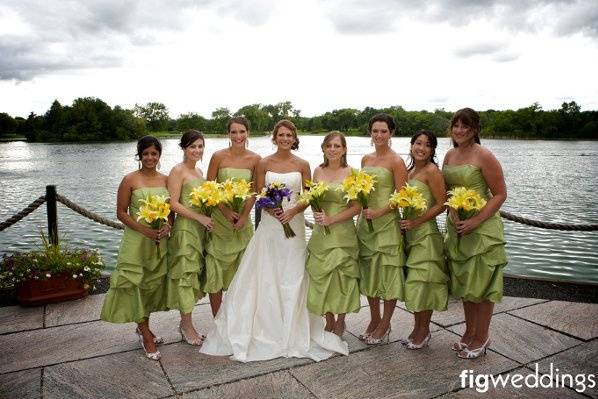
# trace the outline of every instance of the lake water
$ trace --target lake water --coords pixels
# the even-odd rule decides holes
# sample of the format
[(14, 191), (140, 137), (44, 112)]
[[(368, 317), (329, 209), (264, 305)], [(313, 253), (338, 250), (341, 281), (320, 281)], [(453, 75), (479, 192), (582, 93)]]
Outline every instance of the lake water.
[[(44, 193), (46, 184), (56, 184), (59, 193), (88, 209), (115, 220), (115, 205), (117, 188), (124, 174), (137, 168), (134, 142), (98, 144), (55, 144), (11, 142), (0, 144), (0, 222), (5, 220)], [(598, 202), (595, 194), (598, 190), (598, 142), (588, 141), (524, 141), (487, 139), (482, 142), (493, 151), (503, 166), (509, 195), (502, 209), (518, 215), (544, 221), (571, 223), (598, 223)], [(505, 221), (505, 231), (509, 261), (505, 273), (534, 278), (598, 283), (598, 232), (569, 232), (539, 229)], [(122, 232), (93, 222), (59, 205), (59, 231), (69, 245), (99, 248), (109, 268), (113, 268)], [(23, 220), (0, 233), (0, 254), (32, 249), (39, 245), (39, 231), (46, 231), (46, 214), (44, 205)], [(313, 170), (321, 161), (321, 136), (300, 136), (301, 145), (296, 154), (310, 161)], [(372, 150), (369, 137), (348, 137), (348, 162), (358, 168), (362, 155)], [(166, 172), (183, 157), (177, 139), (164, 139), (161, 171)], [(207, 138), (206, 153), (201, 167), (205, 172), (212, 152), (228, 145), (226, 138)], [(265, 156), (274, 150), (268, 137), (250, 138), (250, 149)], [(407, 160), (409, 138), (393, 138), (393, 147)], [(441, 138), (437, 152), (440, 162), (450, 146), (449, 139)], [(440, 226), (444, 226), (444, 215), (438, 218)]]

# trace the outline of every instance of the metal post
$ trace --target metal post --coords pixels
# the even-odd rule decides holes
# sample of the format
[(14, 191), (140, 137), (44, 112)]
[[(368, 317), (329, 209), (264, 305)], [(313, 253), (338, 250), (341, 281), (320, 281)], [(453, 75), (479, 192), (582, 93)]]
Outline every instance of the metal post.
[(47, 219), (48, 221), (48, 237), (50, 245), (58, 245), (58, 237), (57, 214), (56, 189), (56, 185), (47, 185), (46, 188)]

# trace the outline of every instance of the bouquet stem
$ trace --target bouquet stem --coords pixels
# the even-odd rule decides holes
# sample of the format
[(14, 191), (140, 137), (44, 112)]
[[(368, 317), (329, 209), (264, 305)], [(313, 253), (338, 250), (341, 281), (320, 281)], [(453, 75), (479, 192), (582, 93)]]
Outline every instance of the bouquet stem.
[[(366, 220), (368, 227), (369, 232), (373, 232), (374, 231), (373, 226), (372, 220), (367, 218), (366, 219)], [(362, 209), (368, 209), (367, 205), (362, 207), (364, 208)]]
[[(322, 212), (322, 211), (321, 207), (317, 204), (312, 205), (313, 212)], [(323, 235), (328, 235), (330, 234), (330, 230), (328, 226), (323, 226), (324, 231)]]

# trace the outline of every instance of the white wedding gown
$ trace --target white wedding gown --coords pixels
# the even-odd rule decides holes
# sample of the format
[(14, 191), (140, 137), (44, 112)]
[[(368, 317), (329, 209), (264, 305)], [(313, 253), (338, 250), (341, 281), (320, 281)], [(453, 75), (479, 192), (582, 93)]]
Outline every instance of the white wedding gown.
[[(232, 359), (243, 362), (265, 360), (280, 357), (306, 357), (319, 361), (332, 356), (335, 352), (348, 355), (348, 345), (336, 335), (325, 331), (322, 316), (311, 314), (306, 308), (308, 281), (305, 271), (306, 248), (304, 218), (302, 213), (295, 216), (290, 223), (297, 237), (286, 239), (281, 223), (266, 212), (262, 212), (261, 221), (245, 252), (242, 260), (225, 296), (221, 307), (215, 319), (215, 327), (209, 333), (199, 352), (211, 355), (231, 355)], [(283, 201), (283, 209), (294, 206), (297, 193), (301, 190), (302, 176), (299, 172), (279, 173), (268, 171), (265, 176), (266, 184), (277, 181), (285, 183), (293, 192), (291, 201)]]

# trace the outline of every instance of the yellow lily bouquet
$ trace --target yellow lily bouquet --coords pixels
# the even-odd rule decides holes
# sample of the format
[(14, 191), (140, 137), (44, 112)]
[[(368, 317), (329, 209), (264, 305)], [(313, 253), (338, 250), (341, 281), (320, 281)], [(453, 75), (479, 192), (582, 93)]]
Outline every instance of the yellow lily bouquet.
[[(305, 205), (309, 204), (312, 208), (314, 212), (322, 212), (321, 202), (325, 194), (329, 187), (325, 182), (320, 182), (316, 183), (306, 179), (304, 189), (298, 196), (298, 202), (299, 202)], [(324, 226), (324, 235), (330, 234), (330, 230), (328, 226)]]
[(486, 204), (486, 200), (482, 198), (476, 190), (470, 189), (461, 186), (454, 188), (448, 192), (449, 200), (444, 204), (457, 211), (459, 218), (462, 220), (468, 219), (478, 213)]
[[(160, 195), (150, 195), (144, 199), (140, 199), (139, 202), (142, 203), (137, 214), (137, 221), (143, 220), (150, 225), (151, 228), (159, 230), (165, 222), (168, 222), (168, 218), (171, 212), (170, 205), (167, 197)], [(160, 243), (156, 242), (158, 257), (161, 258), (160, 249)]]
[(255, 194), (251, 189), (252, 182), (250, 182), (244, 179), (235, 178), (231, 178), (221, 183), (223, 202), (236, 213), (241, 213), (245, 200)]
[(407, 184), (398, 191), (396, 191), (392, 194), (389, 200), (389, 205), (394, 209), (400, 209), (402, 214), (402, 219), (411, 219), (420, 215), (427, 209), (427, 202), (417, 187)]
[(214, 181), (205, 181), (205, 182), (196, 187), (194, 187), (189, 195), (191, 204), (197, 208), (203, 214), (210, 217), (215, 207), (223, 201), (222, 185)]
[[(346, 193), (344, 197), (347, 201), (356, 200), (359, 202), (363, 209), (368, 209), (368, 198), (371, 192), (374, 191), (375, 177), (362, 171), (356, 171), (354, 170), (351, 175), (347, 176), (338, 188)], [(370, 233), (373, 232), (373, 225), (371, 219), (366, 219)]]

